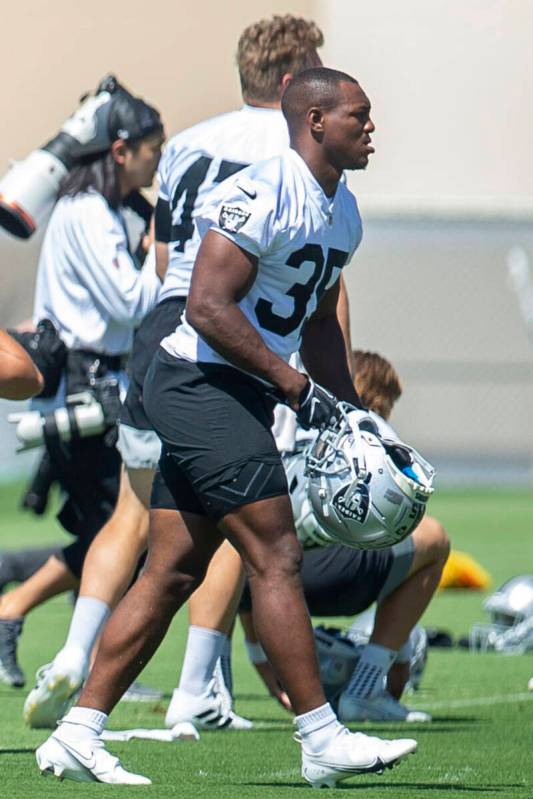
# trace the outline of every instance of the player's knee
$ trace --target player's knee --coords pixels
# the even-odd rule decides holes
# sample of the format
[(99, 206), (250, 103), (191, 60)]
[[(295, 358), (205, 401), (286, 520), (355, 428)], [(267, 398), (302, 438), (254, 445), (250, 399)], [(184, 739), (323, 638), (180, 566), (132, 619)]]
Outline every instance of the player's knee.
[(143, 578), (151, 583), (151, 591), (158, 597), (158, 601), (168, 605), (175, 604), (178, 608), (201, 584), (206, 573), (200, 569), (188, 570), (174, 569), (162, 570), (153, 566), (148, 562), (143, 573)]
[(253, 558), (244, 565), (250, 580), (256, 578), (285, 581), (296, 578), (301, 570), (303, 558), (302, 547), (294, 534), (286, 534), (271, 544), (263, 556)]
[(267, 559), (261, 564), (260, 569), (263, 576), (273, 581), (279, 581), (284, 582), (298, 578), (302, 567), (303, 557), (302, 547), (295, 535), (285, 535), (269, 550)]
[(417, 545), (426, 552), (428, 561), (433, 562), (443, 567), (449, 555), (450, 549), (450, 541), (447, 533), (442, 524), (436, 519), (430, 516), (426, 516), (414, 535), (415, 539), (415, 548)]

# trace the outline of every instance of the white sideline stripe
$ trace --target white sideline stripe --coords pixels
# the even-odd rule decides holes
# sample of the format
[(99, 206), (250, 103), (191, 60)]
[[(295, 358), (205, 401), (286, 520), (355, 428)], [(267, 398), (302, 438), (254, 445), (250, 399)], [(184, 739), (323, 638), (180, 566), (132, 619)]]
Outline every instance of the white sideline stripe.
[(533, 692), (521, 692), (523, 693), (507, 694), (474, 698), (468, 699), (463, 699), (437, 702), (433, 703), (424, 703), (424, 708), (433, 709), (442, 709), (468, 707), (482, 706), (499, 703), (513, 702), (527, 700), (533, 700)]

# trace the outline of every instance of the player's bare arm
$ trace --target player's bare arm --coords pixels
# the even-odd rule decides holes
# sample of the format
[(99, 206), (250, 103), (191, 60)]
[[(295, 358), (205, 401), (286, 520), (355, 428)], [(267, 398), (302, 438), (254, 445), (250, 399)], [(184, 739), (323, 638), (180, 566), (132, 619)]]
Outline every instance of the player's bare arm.
[(300, 352), (304, 364), (311, 378), (331, 391), (339, 399), (361, 407), (361, 402), (353, 384), (348, 365), (345, 342), (337, 313), (340, 284), (340, 279), (324, 293), (314, 314), (307, 322), (304, 327)]
[(344, 340), (350, 373), (353, 380), (355, 373), (355, 366), (352, 349), (351, 341), (350, 318), (349, 300), (345, 281), (342, 274), (339, 280), (339, 293), (337, 305), (337, 315), (343, 336)]
[(297, 409), (300, 396), (307, 383), (307, 377), (291, 367), (267, 347), (257, 330), (252, 326), (238, 305), (254, 283), (257, 272), (257, 258), (217, 232), (209, 230), (202, 243), (195, 264), (186, 310), (187, 320), (209, 345), (234, 366), (269, 382), (281, 391), (287, 398), (292, 408)]
[(26, 351), (5, 331), (0, 330), (0, 396), (7, 399), (15, 400), (25, 399), (39, 393), (43, 387), (43, 378)]

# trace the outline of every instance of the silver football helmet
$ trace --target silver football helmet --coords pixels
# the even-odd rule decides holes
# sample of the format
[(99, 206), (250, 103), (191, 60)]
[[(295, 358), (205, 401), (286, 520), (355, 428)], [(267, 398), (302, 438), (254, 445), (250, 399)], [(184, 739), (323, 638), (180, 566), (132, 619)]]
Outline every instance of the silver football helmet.
[(400, 441), (381, 437), (371, 415), (344, 403), (339, 403), (340, 418), (338, 423), (322, 431), (308, 451), (306, 463), (307, 491), (310, 507), (320, 527), (322, 537), (329, 537), (331, 543), (339, 543), (360, 549), (379, 549), (396, 544), (405, 538), (416, 528), (425, 512), (427, 502), (433, 491), (432, 484), (435, 470), (418, 452)]
[(490, 614), (490, 622), (474, 624), (470, 635), (470, 648), (476, 651), (484, 651), (491, 650), (511, 654), (521, 654), (529, 650), (533, 650), (533, 574), (516, 576), (507, 581), (496, 591), (487, 597), (483, 604), (484, 609)]
[(329, 535), (323, 533), (312, 509), (307, 492), (307, 479), (305, 475), (306, 460), (305, 449), (285, 455), (283, 459), (289, 489), (289, 493), (297, 536), (304, 549), (313, 548), (319, 546), (327, 546), (333, 543)]

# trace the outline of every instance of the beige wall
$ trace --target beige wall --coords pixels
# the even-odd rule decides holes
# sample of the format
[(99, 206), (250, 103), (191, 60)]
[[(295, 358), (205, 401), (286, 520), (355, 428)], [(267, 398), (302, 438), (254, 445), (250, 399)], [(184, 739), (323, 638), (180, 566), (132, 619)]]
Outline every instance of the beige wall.
[(168, 0), (130, 0), (126, 3), (112, 3), (107, 0), (30, 0), (25, 3), (3, 3), (2, 8), (2, 30), (1, 43), (4, 72), (0, 87), (0, 106), (2, 110), (2, 134), (0, 138), (0, 169), (4, 168), (9, 158), (19, 158), (54, 134), (64, 119), (75, 109), (80, 94), (94, 87), (104, 74), (112, 70), (135, 92), (141, 94), (161, 109), (170, 133), (200, 119), (239, 105), (240, 95), (234, 57), (238, 36), (246, 25), (271, 13), (288, 12), (309, 15), (312, 3), (307, 0), (235, 0), (231, 2)]
[(346, 69), (359, 77), (374, 105), (376, 153), (366, 174), (353, 183), (367, 212), (372, 211), (473, 214), (533, 215), (533, 170), (531, 166), (531, 143), (533, 132), (533, 61), (531, 43), (533, 4), (530, 0), (401, 0), (371, 0), (324, 0), (316, 3), (316, 15), (326, 34), (326, 63)]
[[(246, 25), (271, 14), (288, 12), (312, 16), (310, 0), (234, 0), (224, 3), (213, 0), (191, 3), (180, 0), (131, 0), (123, 4), (100, 0), (29, 0), (25, 3), (3, 3), (1, 18), (1, 46), (4, 72), (0, 87), (0, 107), (2, 111), (2, 132), (0, 136), (0, 175), (4, 173), (10, 159), (21, 159), (56, 133), (65, 118), (73, 112), (82, 93), (93, 89), (106, 72), (113, 72), (134, 92), (143, 95), (161, 110), (169, 134), (211, 115), (237, 107), (241, 103), (239, 83), (234, 59), (238, 37)], [(16, 241), (0, 230), (0, 325), (13, 324), (31, 313), (34, 277), (40, 238), (36, 235), (28, 242)]]

